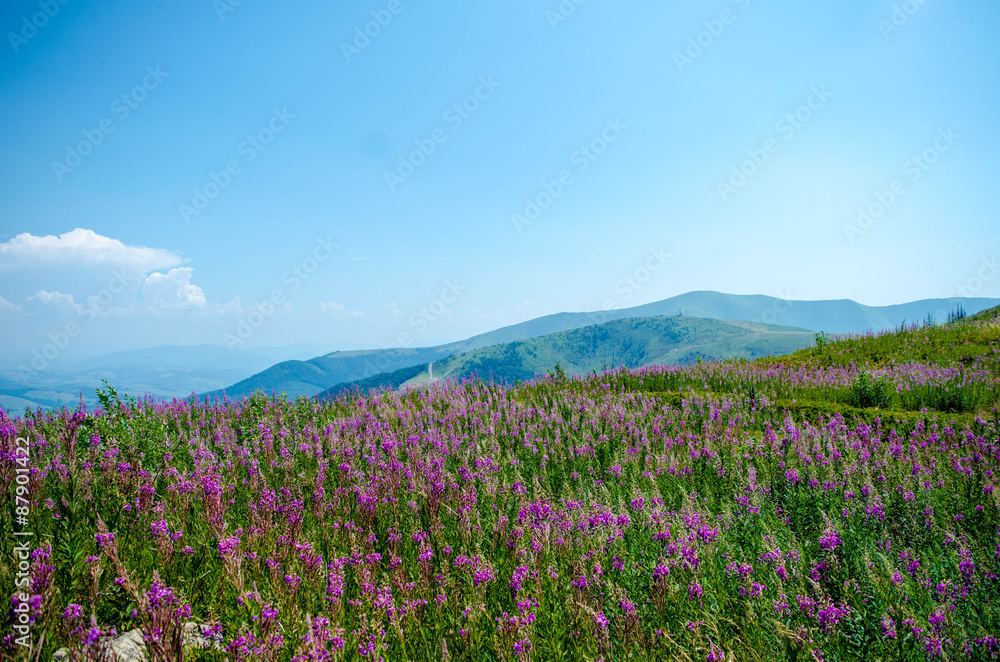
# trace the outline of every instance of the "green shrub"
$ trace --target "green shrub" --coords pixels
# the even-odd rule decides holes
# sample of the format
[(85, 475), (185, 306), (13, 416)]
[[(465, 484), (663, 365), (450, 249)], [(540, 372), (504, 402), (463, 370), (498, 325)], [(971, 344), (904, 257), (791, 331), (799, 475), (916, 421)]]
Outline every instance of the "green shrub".
[(860, 408), (877, 408), (884, 409), (889, 408), (892, 402), (893, 390), (887, 379), (883, 377), (871, 377), (865, 370), (860, 375), (854, 379), (850, 387), (849, 396), (849, 405)]

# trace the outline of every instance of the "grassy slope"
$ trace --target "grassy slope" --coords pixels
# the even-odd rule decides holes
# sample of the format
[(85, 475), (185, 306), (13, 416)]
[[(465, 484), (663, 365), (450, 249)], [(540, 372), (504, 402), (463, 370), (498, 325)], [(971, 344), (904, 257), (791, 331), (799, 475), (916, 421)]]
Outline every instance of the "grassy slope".
[(989, 321), (996, 322), (1000, 321), (1000, 305), (986, 310), (981, 311), (969, 317), (970, 321)]
[[(972, 358), (987, 356), (995, 352), (1000, 331), (995, 323), (1000, 316), (1000, 306), (984, 311), (957, 323), (915, 328), (911, 327), (901, 328), (894, 333), (870, 334), (840, 340), (827, 350), (817, 348), (801, 351), (775, 361), (788, 364), (816, 362), (826, 366), (833, 365), (845, 366), (860, 361), (875, 366), (908, 361), (921, 361), (932, 360), (941, 364), (969, 363)], [(971, 323), (993, 321), (990, 327)]]
[[(53, 470), (35, 489), (39, 502), (50, 496), (58, 520), (40, 505), (32, 509), (32, 531), (51, 537), (59, 594), (38, 630), (70, 639), (60, 617), (66, 604), (97, 596), (99, 623), (132, 628), (134, 599), (112, 581), (131, 572), (145, 589), (153, 567), (193, 605), (198, 622), (225, 621), (227, 642), (246, 626), (263, 640), (260, 606), (236, 608), (242, 575), (280, 608), (288, 661), (302, 638), (309, 614), (328, 607), (328, 567), (310, 570), (286, 541), (307, 542), (325, 558), (358, 558), (379, 551), (379, 561), (347, 571), (346, 593), (334, 603), (351, 652), (366, 641), (362, 618), (386, 618), (360, 591), (361, 577), (376, 586), (447, 573), (446, 588), (428, 585), (417, 597), (448, 591), (448, 606), (416, 612), (386, 636), (386, 659), (437, 659), (446, 637), (453, 660), (517, 659), (495, 625), (528, 596), (538, 601), (532, 660), (648, 660), (705, 659), (754, 660), (807, 660), (822, 648), (827, 660), (924, 660), (922, 640), (909, 633), (904, 618), (933, 635), (930, 616), (943, 615), (942, 633), (954, 642), (944, 659), (996, 659), (983, 644), (964, 657), (957, 645), (997, 632), (995, 565), (996, 498), (982, 469), (994, 466), (996, 426), (908, 431), (901, 426), (903, 444), (866, 444), (861, 426), (781, 428), (787, 403), (761, 406), (739, 400), (741, 383), (709, 380), (719, 364), (676, 371), (677, 391), (714, 391), (711, 402), (682, 396), (679, 409), (662, 408), (641, 393), (662, 385), (645, 375), (619, 371), (583, 380), (540, 380), (507, 392), (499, 389), (452, 398), (416, 393), (363, 402), (340, 400), (313, 412), (312, 403), (257, 400), (240, 407), (157, 413), (117, 405), (109, 415), (87, 418), (79, 432), (78, 460), (68, 459), (67, 478)], [(999, 309), (975, 322), (849, 339), (753, 363), (754, 368), (796, 369), (851, 368), (856, 361), (873, 371), (917, 360), (945, 367), (977, 363), (997, 375), (1000, 338)], [(70, 420), (37, 421), (36, 431), (51, 442), (34, 447), (38, 460), (58, 467)], [(323, 441), (349, 468), (328, 474), (309, 440), (326, 426), (343, 425)], [(94, 546), (98, 514), (115, 530), (123, 571)], [(498, 579), (479, 587), (449, 554), (485, 559)], [(244, 572), (232, 571), (219, 549), (223, 537), (257, 527), (239, 543)], [(839, 625), (825, 627), (796, 601), (815, 596), (815, 609), (850, 605)], [(119, 505), (139, 503), (140, 487), (151, 487), (164, 508), (132, 513)], [(843, 410), (831, 391), (818, 393), (809, 419)], [(160, 518), (195, 551), (182, 555), (150, 524)], [(92, 552), (105, 564), (101, 590), (88, 593)], [(237, 451), (261, 453), (252, 488)], [(194, 430), (205, 432), (198, 444), (162, 444)], [(375, 543), (339, 524), (345, 520), (371, 527)], [(214, 507), (197, 480), (232, 491), (227, 503), (216, 486)], [(415, 470), (410, 484), (378, 454)], [(520, 565), (535, 573), (515, 591), (512, 578)], [(286, 565), (269, 576), (262, 559), (281, 558)], [(1, 585), (13, 586), (13, 570), (0, 564)], [(879, 635), (891, 615), (898, 638)], [(425, 573), (417, 558), (426, 549), (434, 553)], [(609, 629), (595, 626), (598, 609), (612, 621)], [(381, 559), (399, 553), (402, 571)], [(370, 488), (375, 509), (358, 505)], [(762, 427), (774, 423), (778, 434), (769, 441)], [(745, 563), (754, 576), (743, 580), (736, 568)], [(223, 660), (226, 653), (207, 651), (201, 659)], [(7, 530), (14, 528), (9, 509), (0, 515)], [(742, 594), (761, 580), (760, 597)], [(687, 565), (682, 545), (699, 560)], [(776, 608), (783, 601), (792, 606), (785, 617)], [(289, 590), (289, 575), (306, 580)], [(674, 533), (668, 544), (651, 533)], [(569, 582), (590, 577), (585, 590)], [(554, 535), (567, 536), (569, 544), (553, 544)], [(622, 600), (639, 613), (632, 622)], [(653, 568), (670, 570), (658, 582)], [(821, 545), (837, 533), (831, 550)]]
[[(836, 369), (860, 371), (865, 376), (844, 387), (792, 387), (778, 379), (768, 392), (780, 406), (799, 417), (814, 420), (821, 415), (843, 414), (847, 417), (871, 421), (879, 417), (912, 420), (924, 418), (926, 411), (948, 413), (956, 422), (971, 423), (978, 416), (993, 417), (1000, 402), (1000, 394), (987, 383), (977, 384), (978, 378), (962, 389), (931, 384), (911, 391), (895, 391), (890, 380), (878, 378), (911, 364), (922, 364), (928, 367), (981, 373), (1000, 381), (1000, 307), (995, 307), (953, 324), (901, 328), (893, 332), (842, 338), (824, 346), (815, 346), (782, 356), (761, 358), (757, 363), (785, 372)], [(678, 375), (644, 381), (639, 390), (652, 391), (678, 404), (693, 390), (703, 393), (727, 394), (748, 391), (751, 386), (729, 377), (709, 378), (695, 385), (689, 377)], [(885, 388), (885, 401), (880, 408), (867, 401), (880, 382)]]

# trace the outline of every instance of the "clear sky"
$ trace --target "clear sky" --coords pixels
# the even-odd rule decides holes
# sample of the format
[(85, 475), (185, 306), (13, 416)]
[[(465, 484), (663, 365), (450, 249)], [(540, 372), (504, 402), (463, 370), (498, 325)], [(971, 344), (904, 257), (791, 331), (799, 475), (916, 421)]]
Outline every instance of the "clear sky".
[[(0, 13), (0, 316), (5, 354), (25, 354), (66, 332), (70, 351), (88, 353), (154, 345), (233, 342), (238, 348), (320, 341), (334, 347), (383, 346), (406, 334), (411, 346), (455, 339), (547, 313), (629, 306), (701, 289), (805, 299), (850, 298), (872, 305), (959, 294), (1000, 297), (996, 179), (1000, 137), (1000, 7), (995, 2), (718, 0), (708, 2), (508, 0), (503, 2), (184, 0), (165, 1), (7, 0)], [(648, 263), (657, 267), (639, 288), (621, 284)]]

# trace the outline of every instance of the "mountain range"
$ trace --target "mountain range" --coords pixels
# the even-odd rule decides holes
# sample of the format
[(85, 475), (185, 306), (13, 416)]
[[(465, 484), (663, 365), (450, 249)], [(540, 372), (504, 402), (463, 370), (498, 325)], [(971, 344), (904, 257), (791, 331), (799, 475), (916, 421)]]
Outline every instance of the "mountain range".
[[(123, 393), (167, 399), (198, 393), (212, 397), (240, 398), (258, 391), (310, 397), (348, 385), (358, 388), (405, 385), (475, 373), (507, 379), (523, 379), (549, 369), (559, 360), (569, 373), (622, 365), (640, 365), (644, 362), (683, 362), (698, 352), (707, 357), (772, 353), (786, 347), (767, 334), (781, 333), (789, 348), (804, 340), (803, 330), (842, 334), (895, 327), (905, 322), (920, 322), (931, 316), (941, 322), (961, 304), (969, 314), (1000, 304), (1000, 300), (980, 298), (932, 299), (885, 307), (869, 307), (850, 300), (795, 301), (760, 295), (732, 295), (713, 292), (694, 292), (631, 308), (549, 315), (438, 346), (322, 352), (331, 345), (305, 344), (233, 352), (215, 345), (169, 346), (117, 352), (61, 365), (44, 371), (22, 370), (23, 362), (0, 362), (0, 406), (8, 410), (42, 407), (74, 406), (81, 399), (93, 405), (96, 390), (105, 379)], [(729, 320), (730, 329), (693, 324), (682, 343), (669, 346), (674, 328), (655, 321), (606, 327), (611, 321), (662, 318)], [(598, 340), (594, 334), (557, 335), (601, 324), (607, 337)], [(738, 321), (760, 325), (750, 338), (741, 338)], [(654, 327), (665, 335), (660, 339), (647, 331)], [(782, 330), (767, 325), (793, 327)]]
[(282, 347), (265, 347), (242, 351), (231, 351), (221, 346), (206, 344), (187, 346), (165, 346), (116, 352), (76, 361), (67, 361), (45, 370), (34, 370), (30, 360), (9, 360), (0, 365), (0, 406), (10, 410), (21, 410), (25, 408), (75, 406), (82, 397), (89, 404), (94, 404), (96, 390), (105, 379), (121, 392), (139, 396), (146, 394), (165, 399), (187, 397), (192, 393), (218, 389), (260, 372), (281, 361), (296, 359), (304, 360), (316, 355), (329, 347), (312, 344), (301, 344)]
[(496, 345), (500, 345), (624, 319), (674, 316), (773, 324), (816, 332), (821, 331), (833, 334), (855, 334), (895, 327), (908, 322), (921, 322), (930, 317), (941, 322), (960, 305), (970, 314), (998, 305), (1000, 300), (981, 298), (928, 299), (905, 304), (877, 307), (866, 306), (850, 300), (812, 301), (787, 300), (761, 295), (734, 295), (702, 290), (631, 308), (592, 312), (553, 314), (495, 330), (460, 341), (432, 347), (379, 349), (336, 352), (304, 361), (288, 361), (280, 363), (224, 389), (204, 394), (211, 398), (226, 396), (237, 399), (259, 391), (267, 393), (285, 393), (288, 397), (315, 396), (336, 385), (349, 384), (420, 365), (436, 363), (453, 356)]

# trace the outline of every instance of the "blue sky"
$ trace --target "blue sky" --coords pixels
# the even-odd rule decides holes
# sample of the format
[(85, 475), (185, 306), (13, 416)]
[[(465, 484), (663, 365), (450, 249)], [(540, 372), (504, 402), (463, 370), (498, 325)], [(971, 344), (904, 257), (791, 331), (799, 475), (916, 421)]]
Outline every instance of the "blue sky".
[[(702, 288), (805, 299), (850, 298), (873, 305), (958, 294), (998, 297), (995, 175), (1000, 99), (1000, 7), (993, 3), (731, 1), (693, 3), (509, 0), (503, 3), (356, 2), (184, 0), (167, 3), (13, 0), (0, 9), (0, 146), (0, 311), (7, 354), (27, 355), (52, 333), (72, 335), (66, 355), (166, 344), (231, 343), (235, 348), (317, 341), (335, 347), (385, 346), (406, 333), (411, 346), (455, 339), (552, 312), (631, 306)], [(639, 288), (622, 288), (620, 282), (645, 264), (652, 250), (671, 256)], [(859, 207), (882, 215), (859, 224)]]

